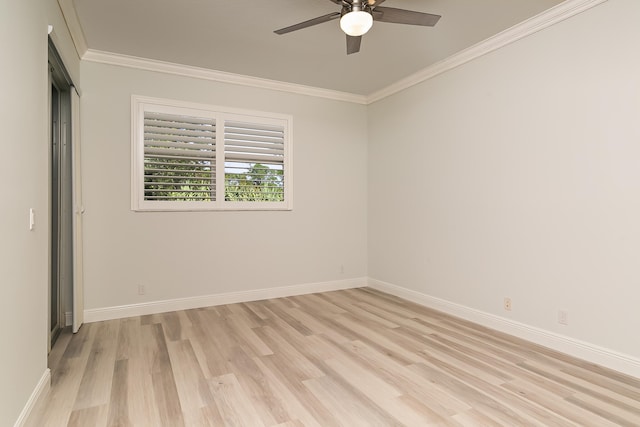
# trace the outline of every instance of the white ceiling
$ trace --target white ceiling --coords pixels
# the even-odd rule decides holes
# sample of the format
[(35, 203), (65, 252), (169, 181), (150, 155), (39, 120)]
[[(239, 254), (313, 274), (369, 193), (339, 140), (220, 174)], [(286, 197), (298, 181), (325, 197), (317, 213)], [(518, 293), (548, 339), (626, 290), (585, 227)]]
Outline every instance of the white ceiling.
[(74, 0), (76, 12), (89, 49), (181, 64), (243, 75), (364, 95), (368, 95), (563, 2), (555, 0), (386, 0), (384, 6), (438, 14), (443, 16), (434, 28), (375, 22), (373, 28), (363, 38), (360, 53), (346, 56), (345, 34), (340, 30), (338, 19), (284, 35), (275, 35), (274, 30), (340, 10), (339, 6), (329, 0), (280, 0), (258, 1), (213, 0)]

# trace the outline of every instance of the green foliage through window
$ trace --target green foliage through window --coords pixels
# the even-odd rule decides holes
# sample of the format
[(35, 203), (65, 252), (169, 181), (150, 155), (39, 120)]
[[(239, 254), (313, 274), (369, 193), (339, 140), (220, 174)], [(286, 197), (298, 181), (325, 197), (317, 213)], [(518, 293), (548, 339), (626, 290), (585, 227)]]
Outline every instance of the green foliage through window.
[(230, 163), (225, 168), (225, 201), (249, 201), (280, 202), (284, 200), (284, 180), (282, 166), (276, 166), (270, 167), (259, 163), (251, 164), (246, 164)]
[(210, 201), (215, 200), (215, 172), (215, 164), (212, 169), (211, 161), (206, 161), (175, 159), (154, 158), (146, 157), (145, 162), (145, 186), (144, 191), (146, 200), (196, 201)]

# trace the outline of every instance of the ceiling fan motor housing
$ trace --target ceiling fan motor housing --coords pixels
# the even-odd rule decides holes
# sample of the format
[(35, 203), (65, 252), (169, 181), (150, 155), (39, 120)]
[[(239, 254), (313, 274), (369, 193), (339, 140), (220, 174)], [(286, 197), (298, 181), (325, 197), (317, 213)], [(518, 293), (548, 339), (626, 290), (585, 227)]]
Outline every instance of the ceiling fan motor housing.
[(345, 2), (341, 12), (341, 16), (347, 13), (352, 12), (364, 11), (365, 12), (372, 13), (371, 7), (368, 2), (364, 2), (357, 0), (355, 0), (351, 3)]

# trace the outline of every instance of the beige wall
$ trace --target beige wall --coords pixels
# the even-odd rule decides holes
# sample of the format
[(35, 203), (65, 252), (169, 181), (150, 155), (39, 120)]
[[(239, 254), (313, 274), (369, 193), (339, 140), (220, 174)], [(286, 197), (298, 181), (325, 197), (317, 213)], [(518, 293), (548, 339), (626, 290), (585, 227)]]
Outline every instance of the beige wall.
[[(0, 424), (8, 426), (14, 424), (47, 368), (48, 260), (48, 152), (47, 65), (47, 26), (54, 23), (60, 44), (59, 48), (69, 60), (69, 68), (78, 72), (79, 63), (55, 0), (23, 0), (2, 2), (0, 8), (0, 51), (3, 55), (0, 70), (0, 116), (3, 130), (2, 147), (4, 160), (0, 172), (0, 180), (3, 184), (0, 223), (0, 274), (3, 294), (0, 300), (0, 330), (5, 343), (0, 354)], [(36, 210), (36, 228), (29, 232), (29, 208)]]
[[(638, 52), (640, 4), (637, 0), (611, 0), (595, 8), (379, 102), (369, 107), (369, 277), (494, 315), (507, 317), (535, 328), (558, 333), (634, 357), (640, 357), (640, 331), (638, 271), (640, 247), (640, 62)], [(569, 326), (557, 324), (557, 310), (569, 310)], [(506, 313), (502, 306), (505, 295), (513, 299), (513, 312)]]
[[(173, 299), (346, 279), (366, 276), (366, 106), (138, 70), (83, 61), (81, 69), (83, 82), (82, 117), (85, 218), (85, 309), (91, 309)], [(292, 211), (258, 212), (133, 212), (130, 208), (130, 106), (132, 94), (293, 115), (294, 207)], [(143, 296), (137, 294), (138, 285), (145, 285), (147, 294)]]
[[(76, 84), (82, 75), (86, 309), (91, 309), (170, 299), (370, 276), (402, 287), (640, 358), (637, 271), (640, 236), (640, 120), (640, 60), (637, 54), (639, 3), (634, 0), (611, 0), (578, 16), (370, 106), (365, 106), (85, 62), (81, 67), (55, 0), (25, 0), (1, 3), (0, 23), (3, 147), (7, 159), (0, 172), (4, 187), (0, 226), (0, 272), (5, 293), (0, 301), (0, 325), (8, 346), (0, 353), (0, 425), (13, 425), (46, 369), (48, 258), (47, 24), (54, 24), (54, 39)], [(133, 213), (130, 209), (130, 94), (145, 95), (294, 115), (294, 211), (288, 212)], [(569, 326), (556, 324), (557, 309), (569, 310)], [(36, 209), (36, 230), (28, 231), (28, 209)], [(513, 298), (513, 312), (502, 311), (503, 296)], [(247, 247), (268, 246), (259, 256), (247, 255)], [(147, 296), (136, 295), (140, 283), (147, 288)]]
[[(44, 14), (40, 11), (38, 1), (32, 0), (20, 2), (4, 2), (0, 14), (0, 40), (3, 64), (0, 68), (1, 101), (3, 166), (0, 170), (0, 178), (4, 184), (0, 226), (0, 261), (3, 295), (0, 301), (0, 327), (6, 344), (0, 354), (0, 425), (13, 425), (46, 368), (47, 268), (47, 227), (46, 223), (47, 201), (46, 185), (47, 149), (46, 139), (47, 89), (46, 58), (47, 28)], [(28, 212), (31, 207), (35, 209), (39, 222), (36, 230), (29, 232)]]

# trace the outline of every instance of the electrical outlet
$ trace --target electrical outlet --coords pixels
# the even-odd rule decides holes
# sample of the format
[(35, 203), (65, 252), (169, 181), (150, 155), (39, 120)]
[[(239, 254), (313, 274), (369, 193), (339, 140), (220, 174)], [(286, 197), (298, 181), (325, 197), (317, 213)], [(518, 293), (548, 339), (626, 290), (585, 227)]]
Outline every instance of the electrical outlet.
[(564, 325), (568, 325), (568, 312), (565, 310), (559, 310), (558, 313), (558, 323)]
[(340, 265), (340, 273), (343, 274), (344, 274), (344, 265)]
[(504, 300), (504, 309), (507, 311), (511, 311), (512, 309), (512, 303), (511, 298), (505, 297)]
[(145, 293), (145, 286), (143, 285), (138, 285), (138, 295), (145, 295), (146, 291)]

